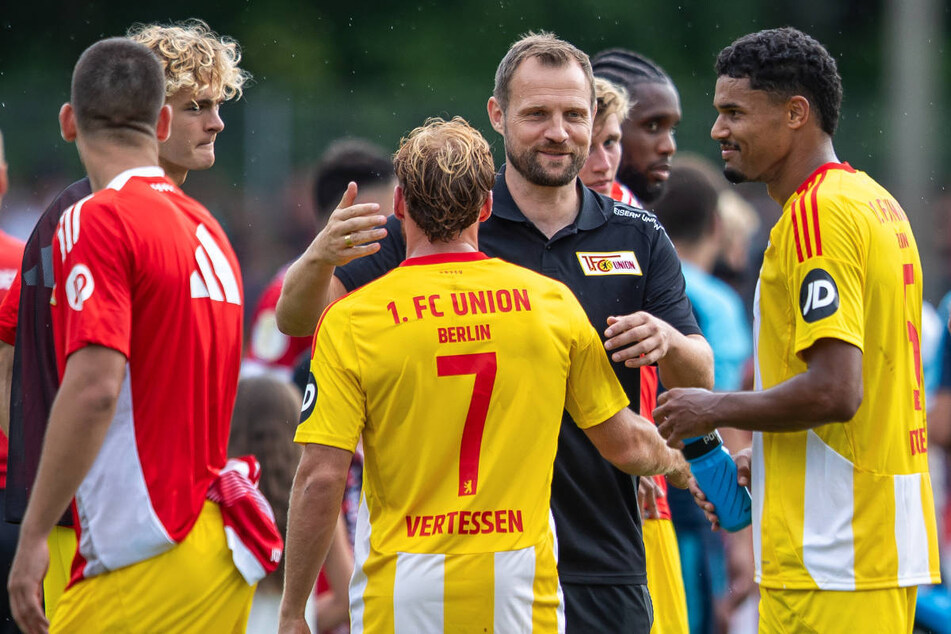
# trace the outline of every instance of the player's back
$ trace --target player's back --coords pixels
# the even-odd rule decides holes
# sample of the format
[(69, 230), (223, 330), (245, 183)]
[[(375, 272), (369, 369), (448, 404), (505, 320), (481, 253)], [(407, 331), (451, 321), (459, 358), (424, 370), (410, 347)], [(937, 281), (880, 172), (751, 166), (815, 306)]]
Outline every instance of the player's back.
[[(337, 390), (328, 380), (360, 383), (365, 402), (352, 409), (366, 417), (363, 435), (365, 457), (363, 526), (357, 527), (356, 620), (362, 619), (361, 599), (387, 592), (380, 579), (387, 576), (395, 594), (425, 591), (412, 587), (438, 584), (448, 623), (495, 623), (496, 631), (520, 631), (526, 620), (509, 620), (499, 592), (528, 602), (527, 624), (532, 624), (532, 593), (536, 605), (553, 609), (558, 603), (553, 538), (548, 518), (551, 476), (563, 411), (567, 407), (581, 427), (603, 422), (626, 404), (596, 333), (565, 285), (522, 268), (477, 254), (413, 258), (392, 272), (346, 296), (327, 310), (318, 329), (314, 362), (338, 366), (337, 373), (318, 376), (317, 411)], [(326, 332), (345, 333), (338, 345), (339, 358), (328, 358), (321, 343)], [(536, 631), (554, 630), (555, 622), (535, 622)], [(495, 620), (490, 605), (493, 585), (496, 593)], [(472, 609), (471, 618), (454, 611)], [(449, 600), (456, 593), (467, 601)]]
[(80, 549), (87, 562), (86, 576), (141, 560), (184, 538), (197, 518), (209, 484), (225, 462), (227, 441), (241, 352), (242, 290), (237, 260), (220, 226), (201, 205), (187, 197), (155, 168), (126, 172), (103, 190), (67, 209), (61, 218), (54, 244), (54, 268), (57, 285), (53, 315), (60, 373), (69, 354), (89, 343), (112, 348), (126, 355), (128, 369), (113, 421), (97, 460), (76, 494), (83, 532), (91, 533)]

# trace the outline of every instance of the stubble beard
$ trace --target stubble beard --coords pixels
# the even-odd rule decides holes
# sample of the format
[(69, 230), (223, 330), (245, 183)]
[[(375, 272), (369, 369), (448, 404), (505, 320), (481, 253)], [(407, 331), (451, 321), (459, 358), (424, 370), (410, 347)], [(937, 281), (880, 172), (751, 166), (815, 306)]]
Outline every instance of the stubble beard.
[(571, 151), (571, 162), (560, 172), (554, 173), (545, 170), (539, 161), (536, 149), (530, 148), (518, 154), (512, 151), (507, 143), (505, 149), (507, 161), (516, 171), (532, 184), (545, 187), (561, 187), (574, 182), (583, 167), (587, 157), (582, 153)]
[(666, 187), (666, 181), (651, 182), (646, 175), (630, 166), (621, 165), (616, 176), (617, 180), (630, 189), (640, 203), (646, 205), (659, 199), (664, 192)]

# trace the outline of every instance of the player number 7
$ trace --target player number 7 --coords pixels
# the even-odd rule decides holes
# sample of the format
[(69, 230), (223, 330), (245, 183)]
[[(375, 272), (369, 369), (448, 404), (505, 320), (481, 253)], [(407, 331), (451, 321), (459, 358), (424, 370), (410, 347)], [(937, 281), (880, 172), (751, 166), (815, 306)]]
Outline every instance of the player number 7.
[(497, 370), (496, 356), (495, 352), (437, 356), (437, 373), (439, 377), (475, 374), (473, 390), (463, 430), (460, 446), (459, 473), (459, 496), (475, 495), (477, 491), (479, 463), (483, 433)]

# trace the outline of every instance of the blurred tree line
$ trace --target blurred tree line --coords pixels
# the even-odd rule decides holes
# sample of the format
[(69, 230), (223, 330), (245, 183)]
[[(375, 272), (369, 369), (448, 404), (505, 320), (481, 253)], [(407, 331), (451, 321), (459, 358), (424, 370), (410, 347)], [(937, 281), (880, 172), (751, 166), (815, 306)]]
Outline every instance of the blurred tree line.
[[(884, 0), (673, 0), (494, 0), (390, 2), (305, 2), (301, 0), (249, 0), (202, 4), (172, 0), (146, 5), (112, 0), (0, 2), (0, 126), (7, 138), (8, 160), (16, 186), (40, 188), (47, 175), (65, 173), (70, 178), (82, 174), (74, 151), (59, 138), (56, 116), (60, 103), (67, 101), (71, 68), (81, 51), (98, 38), (123, 34), (130, 23), (202, 18), (215, 30), (239, 40), (244, 52), (243, 66), (255, 75), (242, 100), (222, 108), (227, 128), (218, 141), (218, 164), (211, 172), (190, 176), (185, 188), (215, 208), (214, 198), (202, 198), (202, 186), (229, 193), (225, 223), (258, 223), (280, 233), (283, 203), (276, 196), (291, 173), (310, 167), (332, 139), (345, 135), (363, 136), (393, 150), (403, 134), (431, 115), (462, 115), (483, 131), (502, 161), (501, 141), (488, 124), (484, 103), (491, 92), (496, 65), (512, 41), (528, 30), (551, 30), (590, 53), (612, 46), (626, 46), (653, 58), (670, 73), (681, 92), (684, 117), (678, 133), (679, 148), (716, 158), (718, 149), (708, 136), (714, 117), (711, 101), (715, 79), (712, 68), (717, 52), (736, 37), (758, 29), (786, 25), (800, 27), (825, 44), (838, 61), (845, 85), (843, 115), (837, 138), (839, 156), (887, 183), (888, 148), (885, 120)], [(951, 149), (943, 143), (932, 177), (937, 186), (943, 185)], [(288, 254), (307, 242), (309, 236), (298, 231), (289, 236)], [(946, 103), (949, 67), (941, 67), (940, 103)], [(938, 138), (951, 138), (948, 119), (939, 117)], [(934, 42), (943, 57), (948, 41)]]

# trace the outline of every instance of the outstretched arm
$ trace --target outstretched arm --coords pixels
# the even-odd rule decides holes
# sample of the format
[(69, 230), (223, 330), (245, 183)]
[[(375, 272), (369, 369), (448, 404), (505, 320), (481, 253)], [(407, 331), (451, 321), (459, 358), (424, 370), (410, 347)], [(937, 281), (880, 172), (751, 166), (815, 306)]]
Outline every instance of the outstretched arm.
[(690, 477), (689, 467), (680, 452), (667, 447), (654, 425), (628, 408), (624, 408), (603, 423), (583, 430), (604, 458), (621, 470), (632, 475), (666, 475), (670, 483), (679, 488), (686, 488)]
[(375, 203), (353, 204), (357, 194), (357, 185), (351, 181), (339, 205), (330, 217), (326, 225), (318, 234), (302, 255), (289, 268), (285, 277), (281, 294), (276, 307), (277, 328), (289, 336), (309, 336), (314, 333), (321, 314), (326, 306), (345, 292), (344, 287), (333, 274), (335, 267), (376, 252), (380, 249), (379, 240), (386, 236), (386, 229), (380, 227), (386, 220)]

